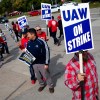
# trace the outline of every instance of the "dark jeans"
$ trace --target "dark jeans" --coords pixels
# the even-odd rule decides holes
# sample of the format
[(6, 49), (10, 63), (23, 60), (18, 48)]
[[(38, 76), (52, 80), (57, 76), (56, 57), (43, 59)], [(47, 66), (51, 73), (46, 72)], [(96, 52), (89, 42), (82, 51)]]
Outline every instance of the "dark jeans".
[(7, 41), (4, 45), (4, 47), (6, 51), (6, 53), (10, 54), (9, 53), (9, 51), (7, 43)]
[(98, 100), (99, 100), (97, 95), (96, 98)]
[(1, 51), (0, 52), (0, 59), (3, 59), (3, 55)]
[(50, 38), (52, 35), (51, 28), (49, 28)]
[(17, 31), (16, 30), (15, 35), (18, 42), (19, 40), (18, 36), (19, 37), (20, 37)]
[(4, 58), (3, 57), (3, 53), (4, 47), (2, 43), (0, 43), (0, 59)]
[(64, 30), (60, 29), (60, 33), (59, 38), (63, 35), (63, 31)]
[(36, 79), (33, 67), (34, 66), (30, 65), (29, 68), (31, 76), (31, 80), (36, 80)]
[(56, 37), (56, 32), (52, 32), (51, 35), (54, 40), (54, 44), (58, 43), (58, 39)]

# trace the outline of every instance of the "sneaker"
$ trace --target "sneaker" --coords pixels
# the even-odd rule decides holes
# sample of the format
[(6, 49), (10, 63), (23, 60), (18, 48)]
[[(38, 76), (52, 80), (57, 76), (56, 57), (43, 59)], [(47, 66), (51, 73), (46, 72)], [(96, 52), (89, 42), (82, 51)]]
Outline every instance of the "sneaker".
[(34, 84), (36, 83), (36, 80), (31, 80), (31, 83)]
[(38, 91), (41, 92), (46, 86), (46, 85), (43, 87), (39, 87)]
[(54, 93), (54, 88), (49, 88), (49, 92), (51, 93)]
[(61, 38), (61, 36), (57, 37), (60, 38)]
[(60, 45), (60, 41), (59, 40), (57, 45), (59, 46)]
[(57, 42), (53, 44), (56, 45), (57, 45), (57, 43)]
[(7, 54), (10, 54), (8, 51)]
[(46, 79), (42, 77), (41, 79), (44, 81), (46, 81)]
[(4, 61), (4, 58), (1, 58), (1, 61)]

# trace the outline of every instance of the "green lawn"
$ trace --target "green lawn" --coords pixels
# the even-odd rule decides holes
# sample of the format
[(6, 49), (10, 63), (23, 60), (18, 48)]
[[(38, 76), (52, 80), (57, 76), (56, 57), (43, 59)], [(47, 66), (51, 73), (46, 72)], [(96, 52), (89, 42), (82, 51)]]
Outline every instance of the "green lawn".
[(94, 2), (90, 3), (90, 8), (95, 8), (100, 7), (100, 2)]

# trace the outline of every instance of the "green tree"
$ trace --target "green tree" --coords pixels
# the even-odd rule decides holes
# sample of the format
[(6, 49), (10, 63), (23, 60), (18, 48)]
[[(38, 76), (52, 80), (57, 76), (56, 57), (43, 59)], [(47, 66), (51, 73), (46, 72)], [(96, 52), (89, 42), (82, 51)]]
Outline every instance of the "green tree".
[[(48, 3), (52, 4), (51, 0), (2, 0), (0, 3), (0, 10), (1, 8), (0, 13), (10, 12), (15, 10), (22, 11), (22, 12), (31, 10), (33, 4), (35, 11), (37, 9), (41, 9), (41, 2), (44, 3)], [(62, 2), (59, 0), (57, 0), (57, 2)]]
[(11, 0), (2, 0), (0, 6), (0, 7), (2, 11), (1, 12), (3, 13), (7, 11), (8, 13), (12, 8), (12, 4)]

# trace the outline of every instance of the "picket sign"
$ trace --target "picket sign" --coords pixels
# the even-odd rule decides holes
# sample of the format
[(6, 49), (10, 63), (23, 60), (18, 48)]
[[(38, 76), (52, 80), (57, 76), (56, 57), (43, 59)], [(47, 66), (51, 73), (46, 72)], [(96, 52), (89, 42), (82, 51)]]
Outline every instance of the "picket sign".
[(47, 35), (48, 37), (48, 31), (49, 33), (48, 29), (49, 31), (48, 24), (48, 20), (46, 20), (46, 29)]
[(51, 4), (45, 3), (41, 3), (41, 19), (44, 20), (50, 20), (51, 18)]
[(22, 54), (19, 56), (19, 60), (23, 62), (29, 66), (33, 65), (32, 64), (36, 59), (26, 48), (23, 53), (22, 51)]
[(80, 73), (83, 74), (83, 58), (82, 53), (79, 53), (79, 59), (80, 69)]
[[(83, 74), (83, 57), (81, 52), (79, 52), (79, 59), (80, 69), (80, 73)], [(84, 81), (82, 81), (80, 82), (81, 90), (81, 100), (85, 100), (84, 93), (85, 89), (84, 91), (85, 86), (84, 88), (85, 84)]]
[(63, 27), (64, 38), (65, 44), (66, 54), (69, 54), (77, 52), (81, 50), (89, 50), (94, 49), (93, 40), (92, 30), (90, 17), (90, 13), (89, 4), (87, 3), (82, 3), (80, 4), (79, 4), (75, 6), (76, 5), (71, 5), (69, 4), (65, 6), (61, 6), (60, 9), (62, 21)]
[(43, 3), (41, 3), (41, 18), (42, 20), (46, 20), (46, 24), (47, 34), (48, 37), (48, 20), (52, 19), (51, 18), (51, 4)]
[[(84, 68), (83, 63), (83, 56), (81, 51), (91, 50), (94, 49), (93, 39), (92, 30), (91, 23), (90, 14), (89, 3), (81, 3), (77, 5), (71, 5), (69, 4), (65, 6), (61, 6), (60, 9), (62, 21), (63, 26), (64, 40), (65, 42), (66, 54), (69, 54), (79, 52), (79, 59), (80, 69), (80, 73), (82, 74), (84, 73), (83, 66)], [(85, 90), (84, 91), (85, 86), (84, 88), (85, 85), (84, 81), (82, 81), (80, 82), (81, 92), (81, 100), (85, 100), (84, 94)]]
[(26, 16), (22, 16), (18, 18), (17, 19), (18, 23), (21, 29), (24, 29), (24, 26), (29, 24), (28, 23)]

